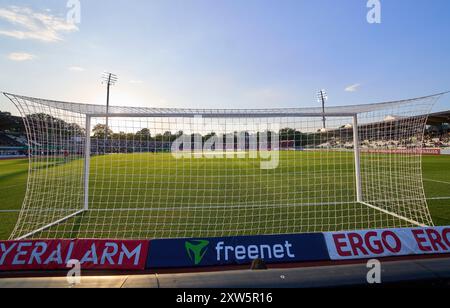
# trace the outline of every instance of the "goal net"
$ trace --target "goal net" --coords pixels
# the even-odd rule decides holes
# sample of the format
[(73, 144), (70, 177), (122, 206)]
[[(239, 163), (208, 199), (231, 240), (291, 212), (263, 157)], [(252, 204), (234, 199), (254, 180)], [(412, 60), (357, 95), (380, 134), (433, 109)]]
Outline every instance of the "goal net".
[(324, 114), (321, 108), (242, 110), (160, 109), (152, 108), (110, 107), (107, 114), (104, 106), (62, 102), (5, 94), (17, 107), (23, 117), (28, 137), (30, 160), (27, 190), (19, 217), (11, 238), (107, 238), (128, 239), (227, 236), (351, 230), (371, 228), (422, 226), (433, 224), (427, 205), (423, 187), (421, 161), (424, 129), (429, 111), (440, 95), (394, 102), (344, 107), (328, 107)]

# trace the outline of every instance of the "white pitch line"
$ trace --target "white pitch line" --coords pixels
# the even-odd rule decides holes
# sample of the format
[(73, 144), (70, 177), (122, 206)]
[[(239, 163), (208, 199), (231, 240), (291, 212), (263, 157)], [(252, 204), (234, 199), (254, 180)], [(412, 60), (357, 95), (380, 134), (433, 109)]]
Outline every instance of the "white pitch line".
[(428, 179), (423, 179), (426, 181), (432, 182), (445, 184), (450, 185), (450, 182), (436, 180)]
[(434, 197), (432, 198), (427, 198), (427, 200), (450, 200), (450, 197)]
[[(203, 207), (198, 207), (176, 208), (117, 208), (113, 210), (118, 212), (125, 211), (151, 211), (186, 210), (190, 210), (203, 209)], [(348, 205), (353, 204), (358, 202), (331, 202), (329, 203), (321, 203), (323, 204), (316, 203), (300, 204), (296, 204), (280, 205), (283, 206), (293, 207), (298, 206), (317, 206), (324, 205), (322, 206), (343, 205)], [(255, 206), (253, 205), (249, 205), (248, 208), (261, 208), (265, 207), (272, 208), (277, 207), (277, 205), (259, 205)], [(450, 195), (445, 197), (434, 197), (426, 198), (426, 200), (450, 200)], [(18, 213), (22, 210), (0, 210), (0, 214), (3, 213)], [(91, 209), (92, 212), (102, 212), (111, 211), (111, 209), (103, 208), (99, 209)], [(236, 208), (237, 206), (215, 206), (214, 209), (223, 209)], [(38, 212), (48, 212), (52, 209), (48, 209), (43, 211), (35, 211)], [(391, 202), (388, 200), (378, 200), (384, 202)], [(73, 209), (74, 212), (78, 211), (78, 209)], [(396, 202), (399, 200), (394, 200), (392, 202)], [(408, 201), (407, 199), (403, 201)]]
[(4, 186), (0, 187), (0, 190), (4, 190), (12, 188), (18, 187), (20, 186), (25, 187), (25, 185), (19, 184), (16, 185), (6, 186)]

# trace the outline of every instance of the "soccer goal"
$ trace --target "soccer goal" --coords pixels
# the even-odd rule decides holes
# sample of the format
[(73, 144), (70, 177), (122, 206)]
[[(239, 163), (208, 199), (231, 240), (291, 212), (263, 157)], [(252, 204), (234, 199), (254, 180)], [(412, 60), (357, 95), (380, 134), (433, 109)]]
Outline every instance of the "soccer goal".
[(351, 230), (371, 228), (423, 226), (433, 226), (423, 188), (421, 161), (424, 131), (429, 111), (440, 95), (386, 103), (343, 107), (311, 108), (248, 110), (174, 109), (111, 107), (107, 114), (104, 106), (53, 101), (9, 94), (5, 94), (17, 107), (23, 117), (28, 137), (30, 160), (27, 190), (19, 217), (11, 238), (106, 238), (129, 239), (229, 236)]

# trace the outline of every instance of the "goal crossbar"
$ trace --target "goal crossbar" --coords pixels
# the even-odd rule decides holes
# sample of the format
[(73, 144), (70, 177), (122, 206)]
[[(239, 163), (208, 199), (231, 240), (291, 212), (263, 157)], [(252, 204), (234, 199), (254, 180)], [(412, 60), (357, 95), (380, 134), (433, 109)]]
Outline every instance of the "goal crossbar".
[[(192, 118), (196, 117), (213, 118), (269, 118), (290, 117), (292, 118), (323, 117), (324, 113), (304, 113), (306, 112), (298, 113), (295, 112), (291, 113), (245, 113), (232, 113), (228, 114), (224, 113), (206, 113), (196, 112), (194, 113), (144, 113), (140, 114), (132, 113), (112, 113), (108, 114), (104, 113), (98, 114), (88, 114), (85, 116), (92, 118), (103, 118), (107, 117), (114, 118), (139, 118), (143, 117), (166, 118)], [(352, 117), (357, 116), (357, 113), (326, 113), (325, 115), (328, 117)]]

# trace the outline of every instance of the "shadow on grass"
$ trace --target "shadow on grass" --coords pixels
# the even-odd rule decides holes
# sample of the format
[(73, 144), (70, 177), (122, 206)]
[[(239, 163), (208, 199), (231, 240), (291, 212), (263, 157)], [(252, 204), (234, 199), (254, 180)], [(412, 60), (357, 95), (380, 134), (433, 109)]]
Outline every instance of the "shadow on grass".
[(0, 181), (7, 180), (8, 180), (15, 177), (19, 176), (23, 176), (28, 174), (28, 169), (24, 170), (9, 173), (2, 175), (0, 175)]
[(83, 212), (76, 216), (77, 217), (71, 218), (75, 221), (74, 222), (71, 229), (67, 235), (67, 237), (73, 239), (78, 238), (78, 236), (80, 233), (82, 223), (84, 218), (86, 214), (86, 212)]

